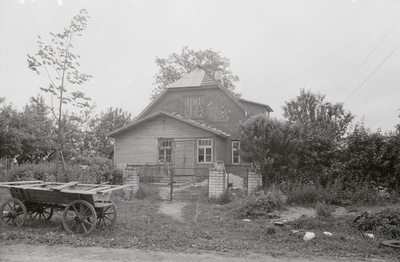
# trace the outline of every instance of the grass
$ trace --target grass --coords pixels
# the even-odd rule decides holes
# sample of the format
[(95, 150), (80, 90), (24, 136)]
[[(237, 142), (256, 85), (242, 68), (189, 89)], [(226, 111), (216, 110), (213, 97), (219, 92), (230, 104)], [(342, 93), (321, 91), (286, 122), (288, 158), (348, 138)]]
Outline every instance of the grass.
[[(205, 199), (189, 202), (183, 210), (184, 222), (178, 221), (169, 216), (158, 212), (160, 201), (149, 198), (128, 200), (124, 200), (118, 197), (113, 197), (118, 210), (118, 218), (114, 227), (104, 230), (96, 230), (87, 236), (68, 234), (62, 229), (61, 212), (56, 212), (51, 220), (46, 222), (29, 221), (21, 228), (6, 226), (0, 223), (0, 242), (7, 244), (13, 244), (17, 243), (32, 244), (111, 247), (116, 248), (136, 248), (154, 250), (189, 252), (214, 251), (233, 254), (260, 253), (276, 256), (305, 258), (319, 256), (330, 257), (359, 258), (379, 258), (387, 260), (396, 260), (400, 255), (400, 250), (379, 246), (380, 239), (363, 238), (363, 234), (352, 227), (350, 222), (354, 217), (301, 218), (281, 227), (274, 227), (270, 220), (264, 217), (260, 217), (249, 222), (239, 219), (237, 215), (238, 206), (245, 201), (232, 197), (229, 203), (221, 205), (210, 202)], [(316, 239), (306, 242), (298, 235), (291, 233), (295, 229), (313, 231), (316, 235)], [(9, 197), (8, 189), (0, 188), (0, 203)], [(334, 235), (330, 237), (324, 235), (322, 231), (329, 231)]]

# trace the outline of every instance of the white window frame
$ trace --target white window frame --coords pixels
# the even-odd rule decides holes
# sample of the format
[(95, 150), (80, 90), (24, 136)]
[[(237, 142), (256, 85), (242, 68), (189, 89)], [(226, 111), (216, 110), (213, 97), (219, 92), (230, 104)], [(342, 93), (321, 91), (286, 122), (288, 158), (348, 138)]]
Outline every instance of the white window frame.
[[(200, 163), (208, 164), (213, 162), (213, 140), (211, 139), (198, 139), (197, 142), (197, 162)], [(204, 161), (201, 161), (200, 159), (200, 155), (201, 157), (202, 155), (204, 159)], [(208, 162), (207, 160), (207, 156), (210, 156), (210, 160)], [(210, 154), (207, 154), (207, 149), (211, 150), (210, 151)], [(203, 151), (203, 154), (201, 155), (199, 151)], [(207, 140), (207, 144), (202, 142), (206, 142)]]
[[(239, 151), (240, 149), (240, 141), (232, 141), (232, 164), (239, 164), (241, 163), (241, 159)], [(234, 154), (236, 151), (238, 155), (236, 157)], [(235, 157), (237, 158), (237, 162), (235, 162)], [(235, 144), (237, 144), (237, 145), (235, 148)]]
[[(168, 139), (161, 139), (163, 140), (158, 140), (158, 162), (161, 163), (172, 163), (172, 143), (173, 145), (172, 140)], [(168, 155), (166, 154), (167, 150), (170, 150), (170, 155)], [(170, 161), (167, 161), (167, 156), (170, 156)], [(161, 155), (159, 151), (163, 150), (163, 154)], [(163, 159), (160, 159), (161, 156), (162, 156)]]
[(203, 101), (204, 101), (203, 97), (188, 97), (186, 98), (185, 99), (185, 116), (189, 118), (204, 118), (203, 105)]

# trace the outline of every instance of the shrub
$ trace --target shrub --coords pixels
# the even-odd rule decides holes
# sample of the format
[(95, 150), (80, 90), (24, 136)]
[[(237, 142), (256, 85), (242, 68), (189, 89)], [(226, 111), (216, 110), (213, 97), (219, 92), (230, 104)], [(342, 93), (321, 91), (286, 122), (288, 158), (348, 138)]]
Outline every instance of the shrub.
[(137, 192), (136, 194), (136, 198), (141, 199), (142, 199), (146, 198), (147, 194), (145, 189), (143, 188), (145, 187), (140, 187)]
[(306, 205), (312, 205), (318, 202), (324, 202), (331, 205), (340, 205), (344, 206), (358, 204), (380, 204), (398, 199), (397, 198), (396, 194), (392, 192), (390, 194), (385, 187), (379, 186), (372, 182), (367, 183), (354, 181), (344, 183), (343, 178), (339, 177), (332, 183), (329, 183), (324, 187), (318, 184), (303, 184), (297, 183), (288, 186), (286, 191), (288, 196), (287, 203), (289, 204)]
[(26, 164), (9, 171), (8, 180), (11, 181), (27, 181), (31, 180), (52, 181), (59, 181), (64, 180), (61, 182), (78, 181), (82, 183), (101, 183), (108, 182), (112, 184), (123, 184), (123, 176), (122, 171), (113, 166), (113, 164), (111, 160), (105, 158), (87, 157), (80, 156), (74, 159), (74, 160), (67, 164), (66, 181), (64, 177), (57, 177), (56, 163)]
[(328, 205), (324, 202), (318, 202), (316, 205), (315, 210), (316, 208), (316, 213), (318, 218), (327, 218), (332, 216), (332, 212), (334, 212), (334, 208), (333, 207)]
[(240, 207), (238, 207), (236, 211), (238, 218), (246, 218), (253, 219), (264, 216), (268, 216), (275, 211), (284, 209), (284, 203), (280, 194), (274, 193), (268, 193), (264, 195), (256, 196), (256, 195), (248, 197)]
[(79, 181), (83, 183), (102, 183), (106, 182), (113, 183), (114, 181), (114, 174), (122, 177), (122, 173), (120, 174), (113, 165), (112, 161), (110, 159), (98, 157), (94, 157), (83, 155), (79, 155), (73, 159), (67, 169), (67, 176), (69, 181)]
[(210, 202), (222, 205), (228, 204), (231, 201), (229, 197), (229, 194), (226, 190), (225, 192), (220, 195), (220, 196), (213, 198), (209, 198), (208, 202)]
[(267, 235), (271, 235), (276, 233), (276, 228), (272, 226), (268, 226), (266, 229), (266, 233)]
[(43, 163), (39, 164), (28, 164), (15, 168), (10, 171), (9, 170), (9, 175), (8, 177), (9, 181), (28, 181), (33, 180), (52, 181), (56, 181), (56, 165), (53, 163)]
[(296, 186), (288, 190), (287, 195), (287, 203), (290, 204), (306, 205), (315, 204), (319, 199), (320, 201), (320, 188), (314, 185), (302, 184), (296, 184)]
[(157, 188), (155, 187), (149, 187), (141, 184), (136, 194), (136, 198), (141, 199), (148, 198), (157, 199), (161, 196), (159, 196), (159, 192)]
[(372, 232), (387, 239), (393, 239), (400, 238), (400, 208), (394, 209), (390, 209), (388, 208), (374, 214), (369, 212), (364, 212), (354, 220), (354, 225), (359, 231), (364, 232)]

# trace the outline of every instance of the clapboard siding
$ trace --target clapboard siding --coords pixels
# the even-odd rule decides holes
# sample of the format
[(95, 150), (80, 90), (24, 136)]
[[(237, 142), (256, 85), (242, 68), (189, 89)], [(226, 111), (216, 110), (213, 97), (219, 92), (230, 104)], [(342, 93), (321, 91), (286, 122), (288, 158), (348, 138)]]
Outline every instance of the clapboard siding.
[(230, 134), (234, 137), (238, 137), (238, 123), (241, 121), (246, 121), (248, 118), (245, 113), (228, 95), (218, 88), (202, 88), (198, 89), (189, 89), (169, 90), (160, 101), (159, 101), (142, 116), (142, 118), (160, 111), (165, 111), (171, 113), (177, 113), (183, 116), (185, 115), (185, 107), (184, 102), (186, 97), (203, 97), (203, 109), (204, 117), (200, 118), (192, 118), (197, 121), (219, 129)]
[[(173, 139), (187, 139), (210, 138), (214, 140), (217, 139), (215, 135), (207, 131), (169, 117), (158, 116), (152, 120), (137, 126), (115, 137), (114, 149), (115, 148), (114, 160), (116, 164), (125, 163), (139, 165), (143, 165), (147, 163), (154, 163), (157, 161), (158, 153), (158, 139), (164, 138)], [(219, 151), (214, 151), (215, 153), (224, 155)]]
[(225, 154), (226, 150), (226, 139), (221, 139), (223, 138), (216, 137), (215, 140), (215, 144), (214, 151), (216, 156), (214, 159), (214, 161), (222, 161), (226, 162), (226, 158)]

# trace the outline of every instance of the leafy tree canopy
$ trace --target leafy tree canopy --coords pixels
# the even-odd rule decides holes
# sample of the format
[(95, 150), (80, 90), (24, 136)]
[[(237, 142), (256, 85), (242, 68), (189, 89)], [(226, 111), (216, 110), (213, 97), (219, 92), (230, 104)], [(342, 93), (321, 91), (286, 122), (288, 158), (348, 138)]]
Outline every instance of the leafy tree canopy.
[[(47, 77), (49, 83), (48, 87), (40, 87), (41, 90), (51, 95), (52, 104), (51, 108), (53, 115), (57, 122), (57, 172), (60, 159), (63, 164), (63, 171), (66, 172), (66, 166), (63, 154), (63, 149), (66, 142), (64, 132), (67, 117), (63, 111), (63, 105), (67, 104), (79, 107), (89, 107), (88, 101), (91, 99), (78, 89), (72, 89), (70, 85), (77, 86), (81, 85), (90, 79), (90, 75), (81, 73), (78, 69), (80, 65), (78, 61), (80, 57), (72, 52), (74, 39), (78, 36), (81, 36), (87, 25), (87, 21), (90, 17), (85, 9), (82, 9), (71, 21), (70, 25), (61, 32), (56, 34), (50, 33), (51, 37), (51, 41), (47, 43), (43, 42), (41, 37), (38, 35), (38, 52), (34, 55), (28, 55), (28, 67), (38, 74)], [(58, 103), (54, 106), (53, 101), (54, 97)]]
[(337, 103), (326, 102), (324, 95), (312, 93), (309, 89), (307, 92), (304, 88), (300, 90), (300, 95), (288, 102), (283, 106), (284, 116), (287, 120), (301, 124), (308, 130), (312, 129), (321, 131), (324, 130), (328, 132), (336, 138), (342, 136), (346, 131), (349, 124), (350, 124), (354, 117), (351, 113), (344, 110), (343, 104)]
[(263, 187), (268, 183), (279, 182), (290, 177), (283, 177), (282, 174), (289, 174), (296, 168), (297, 160), (296, 154), (298, 153), (299, 141), (299, 135), (300, 129), (298, 125), (286, 121), (282, 121), (268, 117), (262, 114), (253, 116), (245, 122), (240, 124), (239, 128), (240, 132), (240, 138), (241, 142), (240, 153), (244, 160), (252, 163), (262, 172), (263, 178)]
[(155, 61), (159, 69), (158, 73), (154, 76), (156, 87), (152, 92), (151, 98), (152, 100), (168, 86), (176, 81), (186, 74), (192, 71), (197, 65), (201, 65), (206, 71), (212, 75), (215, 70), (219, 69), (223, 71), (224, 77), (224, 86), (234, 94), (240, 96), (240, 94), (234, 93), (235, 87), (233, 83), (239, 81), (239, 77), (233, 74), (230, 68), (230, 59), (221, 56), (220, 52), (216, 52), (209, 49), (196, 51), (185, 46), (182, 49), (181, 53), (173, 53), (168, 56), (168, 58), (162, 58), (156, 57)]

